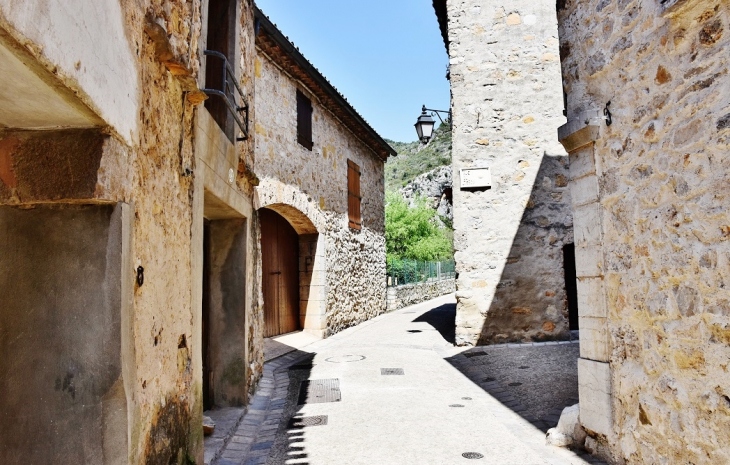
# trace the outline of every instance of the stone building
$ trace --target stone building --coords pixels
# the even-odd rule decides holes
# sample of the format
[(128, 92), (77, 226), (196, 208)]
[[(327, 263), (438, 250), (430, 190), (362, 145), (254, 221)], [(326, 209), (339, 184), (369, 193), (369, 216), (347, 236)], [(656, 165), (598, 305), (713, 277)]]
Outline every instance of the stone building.
[[(319, 336), (325, 336), (383, 313), (385, 309), (384, 167), (387, 157), (396, 153), (364, 120), (345, 99), (273, 24), (264, 14), (257, 10), (256, 63), (256, 170), (261, 182), (256, 189), (256, 208), (266, 208), (290, 223), (298, 236), (299, 250), (299, 287), (294, 289), (295, 311), (302, 328)], [(269, 288), (274, 295), (274, 283), (264, 286), (264, 301)], [(267, 281), (267, 263), (264, 259), (263, 280)], [(283, 332), (272, 329), (266, 335)], [(269, 317), (267, 327), (275, 322)], [(288, 312), (282, 308), (279, 314)]]
[[(453, 186), (454, 242), (457, 277), (457, 304), (456, 338), (459, 345), (569, 338), (569, 296), (564, 263), (570, 268), (573, 239), (570, 193), (568, 189), (568, 156), (555, 138), (558, 127), (565, 123), (560, 77), (558, 33), (554, 7), (536, 2), (519, 0), (503, 5), (499, 2), (468, 0), (435, 0), (434, 4), (449, 53), (453, 122)], [(490, 168), (492, 185), (467, 188), (462, 185), (461, 173), (476, 168)], [(574, 281), (567, 279), (569, 292)]]
[[(581, 421), (597, 441), (591, 445), (618, 463), (730, 463), (730, 440), (726, 433), (730, 420), (730, 376), (727, 372), (730, 317), (728, 243), (730, 219), (727, 208), (730, 136), (730, 79), (727, 74), (728, 63), (730, 8), (727, 1), (602, 1), (558, 2), (563, 80), (567, 98), (568, 124), (560, 130), (560, 138), (570, 154), (581, 320), (581, 358), (579, 362)], [(611, 115), (611, 125), (604, 118), (605, 107)]]
[[(260, 242), (275, 210), (294, 226), (287, 252), (296, 258), (294, 268), (277, 269), (299, 284), (288, 289), (297, 309), (305, 309), (303, 326), (325, 336), (382, 311), (385, 305), (385, 264), (377, 262), (382, 244), (382, 180), (382, 159), (392, 152), (341, 96), (279, 75), (290, 91), (298, 87), (313, 104), (314, 152), (297, 152), (287, 143), (292, 124), (283, 118), (291, 95), (272, 103), (256, 97), (282, 69), (257, 53), (255, 6), (250, 0), (218, 0), (119, 2), (112, 0), (42, 0), (35, 2), (0, 1), (0, 231), (0, 431), (0, 463), (203, 463), (202, 413), (205, 408), (245, 405), (262, 372), (267, 300), (267, 255)], [(348, 186), (347, 159), (363, 181)], [(346, 250), (356, 250), (363, 263), (345, 263)], [(353, 296), (354, 286), (369, 286), (364, 296)], [(362, 216), (352, 214), (362, 197)], [(320, 169), (332, 162), (332, 172)]]
[[(574, 228), (580, 338), (580, 421), (589, 434), (585, 446), (613, 463), (729, 463), (730, 445), (726, 432), (730, 418), (727, 364), (729, 354), (730, 296), (727, 292), (729, 219), (727, 212), (730, 115), (728, 60), (730, 9), (726, 1), (648, 0), (524, 2), (462, 1), (434, 2), (444, 27), (448, 27), (455, 128), (465, 123), (477, 131), (479, 124), (469, 117), (488, 101), (503, 103), (498, 108), (517, 117), (523, 101), (538, 99), (544, 89), (551, 89), (552, 106), (562, 109), (565, 94), (567, 121), (549, 141), (560, 141), (570, 156), (569, 179)], [(557, 64), (556, 23), (559, 31), (562, 77), (553, 73), (540, 83), (515, 65), (543, 61)], [(485, 66), (496, 69), (490, 96), (466, 76)], [(498, 89), (517, 77), (523, 84), (513, 88), (519, 102), (502, 102)], [(538, 38), (551, 49), (525, 60), (518, 54)], [(535, 28), (552, 30), (547, 38), (529, 30)], [(529, 128), (525, 137), (539, 139), (540, 131)], [(492, 46), (511, 37), (499, 50)], [(504, 135), (521, 134), (516, 128)], [(458, 145), (465, 154), (471, 147)]]

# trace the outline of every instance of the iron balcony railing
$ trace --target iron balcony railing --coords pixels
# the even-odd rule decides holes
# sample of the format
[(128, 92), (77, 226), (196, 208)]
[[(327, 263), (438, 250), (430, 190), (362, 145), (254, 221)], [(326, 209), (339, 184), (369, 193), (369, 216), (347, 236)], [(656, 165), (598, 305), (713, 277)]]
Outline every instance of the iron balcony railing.
[[(233, 70), (226, 56), (220, 52), (209, 50), (205, 50), (204, 55), (215, 57), (222, 60), (223, 72), (222, 74), (223, 78), (219, 89), (204, 88), (202, 91), (209, 96), (216, 96), (222, 99), (237, 125), (243, 134), (243, 137), (236, 137), (238, 141), (246, 140), (249, 136), (248, 125), (249, 127), (249, 106), (245, 99), (244, 94), (237, 81)], [(237, 90), (238, 100), (236, 97)]]

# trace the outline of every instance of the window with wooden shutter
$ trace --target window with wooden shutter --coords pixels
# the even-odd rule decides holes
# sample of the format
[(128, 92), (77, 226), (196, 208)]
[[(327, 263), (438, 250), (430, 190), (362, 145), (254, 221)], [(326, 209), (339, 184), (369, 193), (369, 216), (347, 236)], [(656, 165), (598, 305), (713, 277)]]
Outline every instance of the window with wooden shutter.
[(296, 94), (297, 102), (297, 135), (298, 143), (311, 151), (313, 147), (312, 132), (312, 118), (313, 108), (310, 99), (306, 97), (303, 93), (297, 90)]
[(348, 160), (348, 204), (349, 226), (350, 228), (361, 229), (361, 206), (360, 183), (361, 172), (359, 166), (350, 160)]

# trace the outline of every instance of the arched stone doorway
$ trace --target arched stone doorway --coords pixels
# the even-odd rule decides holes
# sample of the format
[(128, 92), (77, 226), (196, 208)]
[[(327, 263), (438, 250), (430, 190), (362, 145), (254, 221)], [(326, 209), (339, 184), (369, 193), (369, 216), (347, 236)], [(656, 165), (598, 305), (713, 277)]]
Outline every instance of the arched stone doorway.
[(325, 254), (323, 238), (309, 217), (293, 206), (281, 203), (267, 205), (259, 210), (259, 219), (261, 234), (262, 288), (265, 325), (264, 326), (264, 337), (271, 337), (299, 330), (303, 330), (321, 337), (325, 335), (326, 322), (325, 313)]

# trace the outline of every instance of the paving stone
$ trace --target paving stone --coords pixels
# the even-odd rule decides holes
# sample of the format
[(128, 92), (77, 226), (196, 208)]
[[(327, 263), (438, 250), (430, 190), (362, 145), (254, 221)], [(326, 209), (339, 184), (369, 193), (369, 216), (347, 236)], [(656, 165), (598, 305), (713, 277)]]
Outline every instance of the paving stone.
[(269, 441), (270, 442), (255, 443), (251, 448), (252, 451), (256, 451), (264, 449), (270, 449), (273, 444), (273, 442)]
[(262, 465), (266, 464), (268, 458), (264, 457), (254, 457), (249, 459), (244, 462), (244, 465)]
[(226, 446), (226, 450), (230, 450), (245, 451), (249, 449), (252, 443), (245, 443), (233, 441), (229, 441), (227, 445)]
[(239, 465), (242, 463), (238, 460), (226, 459), (227, 458), (222, 458), (215, 462), (215, 465)]
[(246, 452), (237, 450), (230, 449), (226, 449), (222, 454), (222, 459), (237, 461), (241, 462), (241, 461), (245, 460), (246, 456)]

